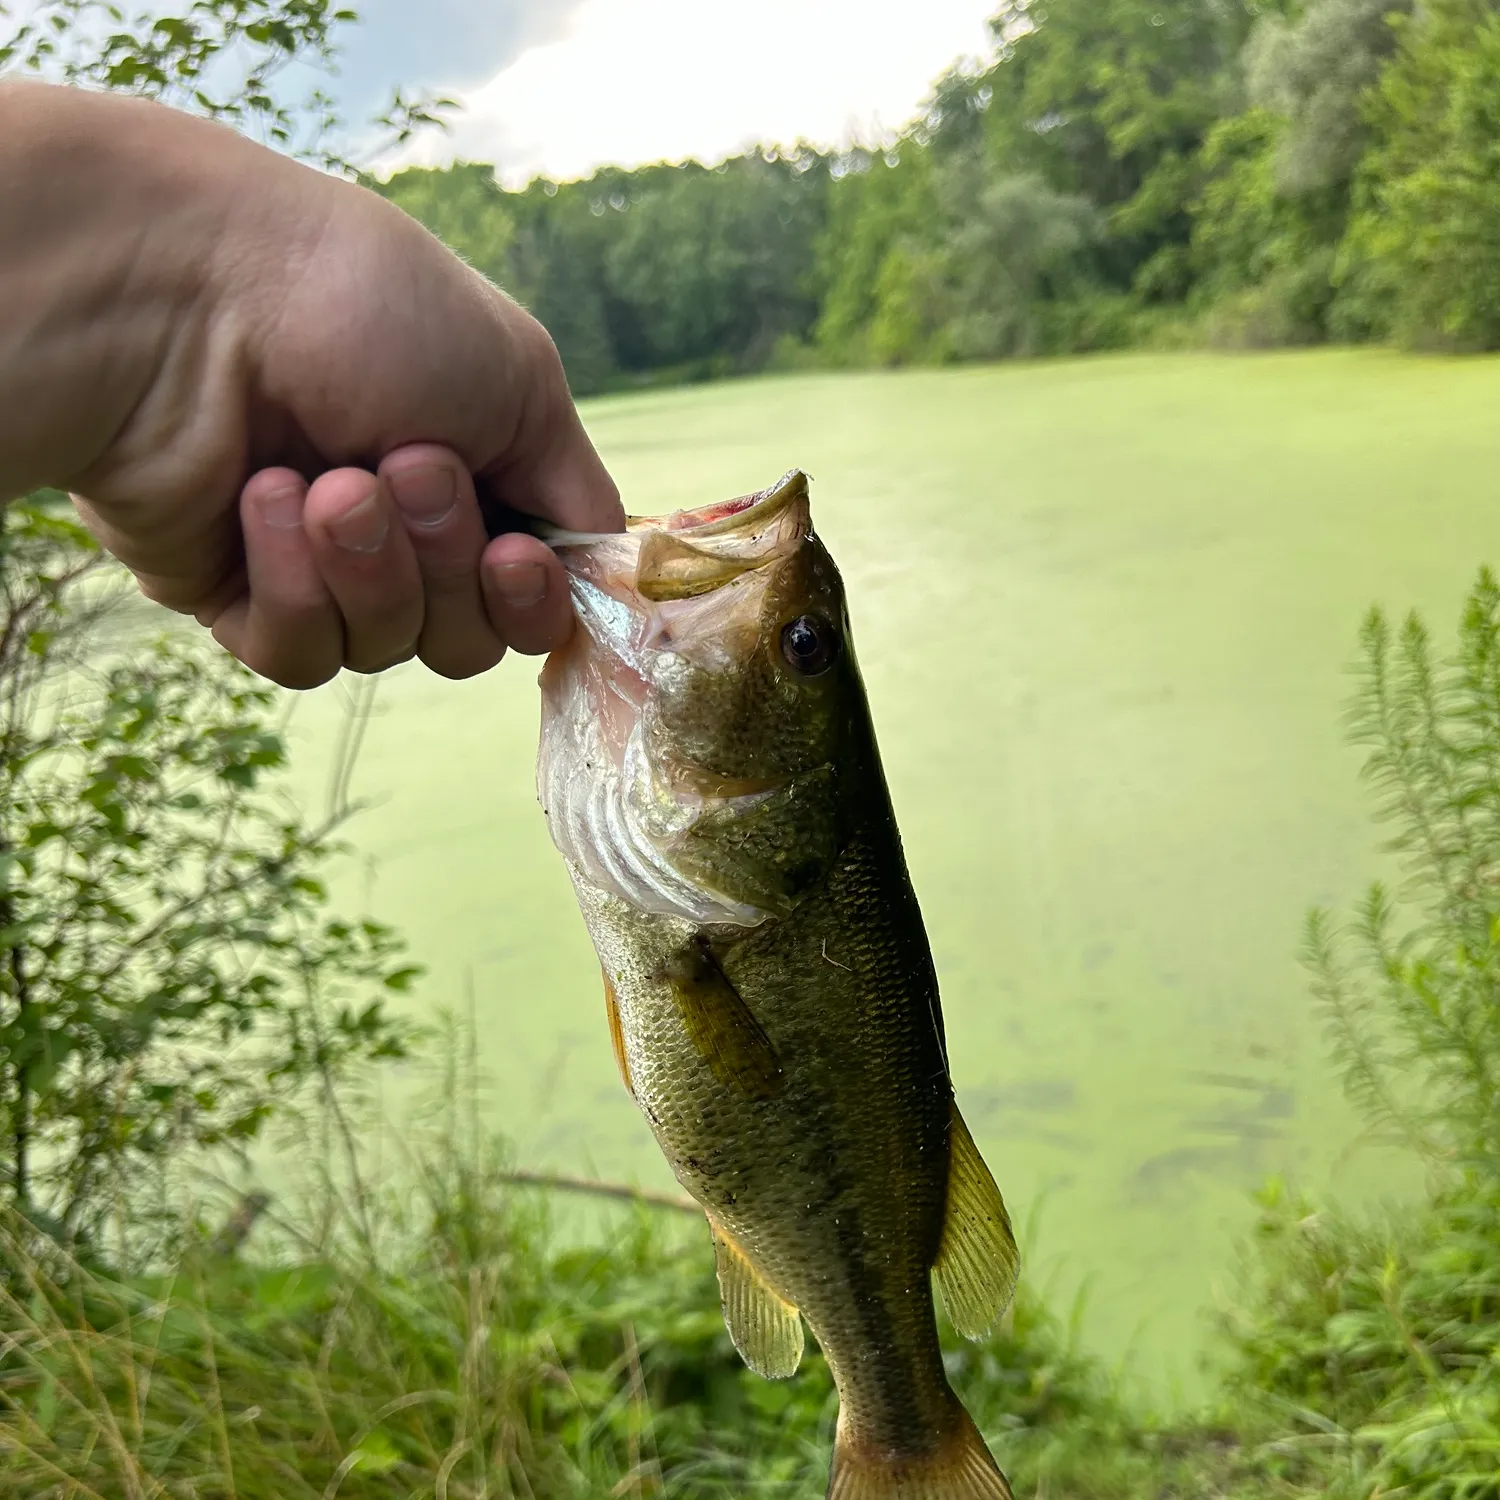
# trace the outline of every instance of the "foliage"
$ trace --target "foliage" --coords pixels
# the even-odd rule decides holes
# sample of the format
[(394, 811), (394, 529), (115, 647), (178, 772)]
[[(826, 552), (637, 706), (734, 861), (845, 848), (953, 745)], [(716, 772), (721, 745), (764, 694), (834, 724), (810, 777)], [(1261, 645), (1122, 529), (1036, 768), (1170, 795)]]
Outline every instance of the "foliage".
[(274, 1104), (308, 1078), (336, 1072), (354, 1058), (399, 1054), (403, 1032), (386, 1017), (380, 997), (407, 986), (416, 971), (400, 962), (400, 942), (382, 925), (327, 919), (320, 869), (336, 849), (330, 834), (349, 809), (312, 828), (272, 795), (286, 752), (273, 724), (276, 695), (219, 652), (169, 635), (148, 646), (116, 617), (112, 649), (101, 628), (117, 598), (86, 536), (51, 505), (33, 502), (10, 507), (0, 533), (0, 1077), (0, 1120), (9, 1149), (12, 1202), (58, 1234), (87, 1240), (99, 1230), (122, 1180), (138, 1181), (144, 1166), (165, 1167), (181, 1148), (253, 1140)]
[(1377, 333), (1388, 333), (1409, 344), (1467, 350), (1500, 348), (1500, 9), (1490, 0), (1431, 0), (1402, 27), (1397, 54), (1375, 90), (1369, 113), (1375, 139), (1360, 168), (1358, 208), (1350, 226), (1344, 272), (1364, 322)]
[(1038, 172), (1056, 191), (1085, 198), (1105, 216), (1107, 244), (1101, 267), (1110, 286), (1135, 288), (1147, 300), (1178, 297), (1187, 287), (1182, 252), (1190, 231), (1195, 155), (1212, 124), (1226, 113), (1235, 97), (1234, 66), (1251, 20), (1244, 5), (1211, 0), (1050, 0), (1045, 4), (1004, 8), (994, 24), (1003, 28), (1015, 10), (1023, 10), (1031, 28), (1007, 43), (997, 64), (975, 83), (992, 94), (987, 109), (987, 146), (997, 172)]
[[(273, 1109), (312, 1077), (333, 1078), (354, 1059), (400, 1055), (406, 1030), (386, 1017), (382, 1000), (414, 977), (394, 934), (380, 924), (329, 919), (320, 869), (337, 849), (331, 835), (350, 809), (341, 793), (327, 823), (310, 827), (274, 795), (285, 760), (273, 694), (224, 657), (170, 635), (148, 645), (121, 620), (119, 588), (84, 531), (65, 517), (57, 495), (12, 505), (0, 526), (0, 1125), (9, 1149), (9, 1195), (19, 1214), (86, 1250), (104, 1229), (115, 1195), (129, 1187), (137, 1207), (132, 1233), (157, 1227), (141, 1210), (143, 1177), (165, 1183), (179, 1151), (253, 1141)], [(336, 57), (336, 34), (355, 14), (324, 0), (196, 0), (180, 9), (129, 13), (103, 0), (40, 0), (0, 41), (0, 69), (155, 98), (337, 168), (330, 103), (318, 90), (299, 103), (284, 91), (298, 64), (326, 72)], [(380, 124), (400, 139), (434, 118), (431, 105), (397, 92)]]
[(1368, 1222), (1312, 1205), (1274, 1182), (1265, 1190), (1240, 1300), (1223, 1315), (1228, 1403), (1275, 1435), (1267, 1453), (1268, 1467), (1341, 1495), (1371, 1497), (1397, 1493), (1439, 1500), (1496, 1496), (1500, 1488), (1500, 1385), (1495, 1374), (1500, 1337), (1500, 1194), (1494, 1180), (1470, 1176), (1449, 1182), (1427, 1206), (1389, 1221)]
[[(718, 163), (601, 169), (582, 182), (538, 182), (504, 193), (483, 164), (401, 171), (384, 183), (365, 178), (533, 310), (555, 337), (576, 393), (793, 365), (927, 362), (1087, 349), (1147, 339), (1158, 326), (1190, 326), (1207, 342), (1257, 346), (1372, 337), (1461, 350), (1500, 345), (1500, 124), (1500, 17), (1486, 0), (1098, 0), (1003, 0), (992, 19), (993, 55), (984, 65), (953, 66), (937, 79), (919, 117), (877, 150), (756, 149)], [(288, 95), (294, 59), (327, 70), (351, 13), (326, 0), (197, 0), (175, 15), (127, 17), (105, 0), (46, 0), (0, 49), (0, 69), (24, 67), (163, 97), (345, 170), (329, 100), (317, 90), (299, 104)], [(451, 102), (398, 94), (379, 123), (387, 141), (441, 121)]]
[(1412, 0), (1315, 0), (1298, 16), (1272, 14), (1260, 21), (1246, 49), (1245, 64), (1251, 101), (1285, 120), (1287, 127), (1278, 140), (1275, 154), (1276, 186), (1295, 199), (1347, 188), (1368, 142), (1363, 100), (1395, 48), (1397, 33), (1390, 20), (1411, 11)]
[(961, 357), (978, 358), (1036, 354), (1048, 350), (1047, 310), (1076, 296), (1086, 284), (1085, 256), (1101, 237), (1102, 226), (1095, 210), (1086, 198), (1060, 194), (1037, 177), (984, 178), (956, 190), (971, 208), (950, 237), (944, 260), (952, 310), (948, 327), (948, 345)]
[(1307, 951), (1330, 1022), (1334, 1046), (1356, 1098), (1372, 1121), (1434, 1160), (1500, 1178), (1500, 584), (1484, 570), (1466, 604), (1456, 656), (1438, 664), (1425, 625), (1412, 615), (1396, 638), (1382, 613), (1373, 610), (1363, 629), (1360, 688), (1351, 720), (1354, 741), (1370, 748), (1365, 772), (1381, 796), (1380, 815), (1397, 825), (1390, 847), (1407, 861), (1408, 881), (1399, 904), (1382, 883), (1372, 886), (1351, 926), (1340, 929), (1321, 911), (1309, 920)]
[(1191, 252), (1197, 279), (1196, 300), (1206, 309), (1211, 340), (1237, 346), (1271, 346), (1317, 342), (1323, 335), (1332, 296), (1333, 245), (1326, 243), (1319, 218), (1306, 199), (1289, 199), (1279, 190), (1278, 151), (1287, 123), (1263, 110), (1252, 110), (1217, 124), (1206, 138), (1201, 158), (1205, 178), (1196, 207)]
[(816, 249), (823, 274), (821, 308), (813, 333), (817, 344), (834, 363), (890, 362), (895, 357), (923, 358), (922, 344), (939, 320), (935, 311), (912, 325), (899, 305), (930, 226), (939, 219), (931, 152), (914, 142), (903, 151), (877, 154), (856, 153), (836, 163), (837, 175), (830, 187), (826, 226)]
[[(336, 65), (339, 31), (358, 20), (355, 11), (333, 0), (192, 0), (173, 11), (157, 4), (132, 14), (114, 0), (38, 0), (8, 35), (0, 31), (0, 71), (26, 72), (72, 84), (142, 95), (215, 119), (255, 138), (336, 169), (352, 170), (332, 141), (339, 123), (331, 98), (317, 85), (297, 99), (285, 90), (298, 65), (325, 75)], [(400, 143), (427, 126), (439, 124), (454, 102), (397, 89), (376, 121), (383, 142)]]
[(721, 356), (733, 366), (762, 364), (779, 336), (805, 334), (817, 309), (809, 290), (813, 271), (810, 244), (822, 221), (823, 163), (816, 155), (766, 158), (757, 154), (737, 157), (711, 170), (694, 165), (634, 174), (628, 190), (605, 200), (620, 217), (604, 262), (614, 345), (621, 368), (632, 371), (689, 365)]

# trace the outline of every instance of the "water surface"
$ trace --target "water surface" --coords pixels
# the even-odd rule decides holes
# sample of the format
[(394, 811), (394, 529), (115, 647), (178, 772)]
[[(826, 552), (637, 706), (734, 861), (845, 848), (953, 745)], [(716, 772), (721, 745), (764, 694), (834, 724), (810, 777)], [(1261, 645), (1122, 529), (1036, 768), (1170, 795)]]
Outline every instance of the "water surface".
[[(1247, 1193), (1272, 1172), (1319, 1190), (1371, 1191), (1391, 1168), (1349, 1148), (1356, 1129), (1337, 1092), (1295, 955), (1307, 906), (1348, 900), (1379, 866), (1340, 718), (1356, 627), (1371, 601), (1425, 608), (1446, 639), (1477, 565), (1500, 554), (1500, 361), (1418, 361), (1362, 352), (1241, 358), (1129, 357), (952, 371), (769, 379), (592, 401), (584, 415), (632, 510), (653, 513), (758, 489), (795, 464), (814, 476), (814, 518), (842, 567), (895, 805), (936, 952), (958, 1095), (1019, 1219), (1038, 1217), (1030, 1273), (1064, 1305), (1088, 1284), (1087, 1339), (1155, 1384), (1193, 1385), (1209, 1307), (1252, 1212)], [(402, 927), (430, 972), (421, 1003), (475, 1004), (483, 1056), (495, 1081), (491, 1111), (525, 1163), (667, 1186), (670, 1178), (613, 1068), (596, 965), (531, 790), (537, 713), (534, 662), (517, 661), (479, 681), (454, 685), (406, 668), (383, 681), (357, 780), (380, 803), (350, 830), (362, 857), (343, 872), (341, 895)], [(294, 726), (310, 787), (332, 738), (337, 695), (327, 689), (302, 705)]]

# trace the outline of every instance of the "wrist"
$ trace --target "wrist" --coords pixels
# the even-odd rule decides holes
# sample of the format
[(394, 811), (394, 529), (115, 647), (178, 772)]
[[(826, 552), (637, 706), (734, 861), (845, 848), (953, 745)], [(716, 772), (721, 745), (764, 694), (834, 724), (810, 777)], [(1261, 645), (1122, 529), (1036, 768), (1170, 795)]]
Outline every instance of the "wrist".
[(215, 157), (242, 144), (227, 131), (144, 101), (39, 84), (0, 83), (0, 470), (0, 500), (40, 485), (79, 489), (140, 411), (183, 342), (201, 338), (208, 319), (209, 267), (230, 196), (214, 170)]

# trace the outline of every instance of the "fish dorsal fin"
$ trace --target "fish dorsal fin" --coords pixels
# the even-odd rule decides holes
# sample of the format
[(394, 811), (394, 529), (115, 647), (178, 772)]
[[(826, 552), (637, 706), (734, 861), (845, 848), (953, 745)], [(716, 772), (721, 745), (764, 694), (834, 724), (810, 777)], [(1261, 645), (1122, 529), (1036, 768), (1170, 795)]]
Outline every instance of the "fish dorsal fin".
[(966, 1338), (977, 1339), (987, 1333), (1009, 1305), (1019, 1270), (1019, 1257), (1007, 1210), (995, 1182), (954, 1102), (949, 1135), (949, 1175), (946, 1217), (934, 1274), (953, 1327)]
[(791, 1377), (799, 1367), (804, 1345), (803, 1325), (797, 1308), (783, 1299), (769, 1286), (735, 1242), (716, 1221), (710, 1218), (723, 1314), (731, 1339), (747, 1365), (763, 1377), (774, 1379)]
[(671, 987), (689, 1037), (720, 1083), (753, 1099), (767, 1099), (779, 1094), (786, 1084), (781, 1063), (769, 1039), (705, 944), (698, 940), (677, 952), (663, 966), (662, 975)]

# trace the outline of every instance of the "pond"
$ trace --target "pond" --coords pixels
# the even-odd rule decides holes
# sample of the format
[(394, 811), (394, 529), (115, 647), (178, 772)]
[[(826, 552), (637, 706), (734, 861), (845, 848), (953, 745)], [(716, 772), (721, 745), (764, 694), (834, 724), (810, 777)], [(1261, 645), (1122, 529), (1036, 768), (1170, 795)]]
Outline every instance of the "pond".
[[(1500, 361), (1449, 362), (1327, 351), (1256, 357), (1132, 356), (946, 371), (781, 377), (588, 402), (584, 417), (633, 510), (650, 514), (761, 488), (795, 465), (813, 475), (814, 520), (841, 565), (895, 806), (936, 953), (959, 1099), (1029, 1242), (1028, 1274), (1065, 1314), (1080, 1305), (1083, 1339), (1158, 1393), (1195, 1391), (1213, 1298), (1231, 1281), (1235, 1240), (1253, 1221), (1252, 1189), (1270, 1175), (1347, 1195), (1398, 1191), (1406, 1169), (1365, 1149), (1333, 1075), (1296, 954), (1308, 906), (1347, 903), (1383, 865), (1340, 720), (1357, 627), (1370, 603), (1422, 608), (1445, 642), (1477, 566), (1500, 553)], [(481, 680), (455, 685), (407, 667), (381, 681), (355, 784), (374, 804), (349, 829), (358, 853), (339, 873), (340, 900), (399, 925), (430, 972), (413, 1004), (473, 1011), (490, 1083), (486, 1107), (523, 1164), (667, 1187), (668, 1173), (618, 1080), (605, 1027), (598, 969), (533, 796), (537, 663), (517, 659)], [(314, 804), (342, 712), (337, 684), (302, 701), (292, 723), (300, 774)]]

